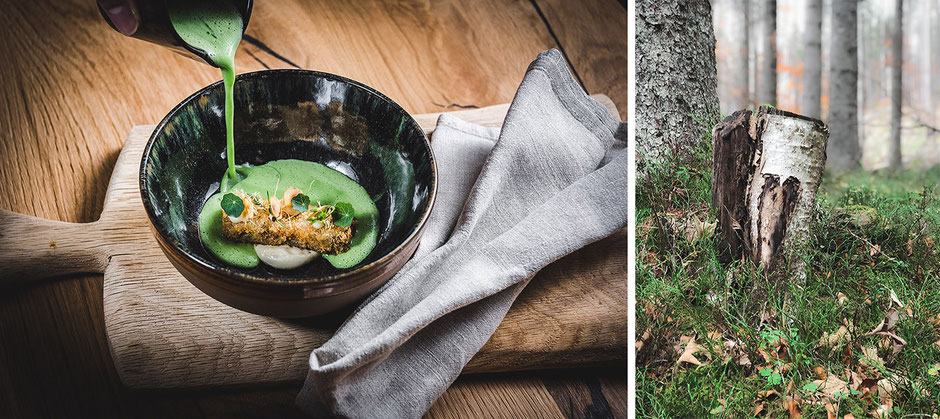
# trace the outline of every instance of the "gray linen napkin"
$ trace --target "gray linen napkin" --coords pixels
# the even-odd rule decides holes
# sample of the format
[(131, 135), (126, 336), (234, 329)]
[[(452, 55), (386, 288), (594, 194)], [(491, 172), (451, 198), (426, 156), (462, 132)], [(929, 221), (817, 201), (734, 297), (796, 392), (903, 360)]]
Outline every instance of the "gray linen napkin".
[(570, 252), (618, 231), (627, 224), (627, 181), (626, 124), (617, 122), (603, 106), (588, 97), (572, 78), (558, 50), (543, 51), (531, 65), (511, 105), (501, 131), (474, 125), (443, 114), (431, 141), (437, 158), (440, 185), (437, 200), (417, 254), (398, 274), (360, 306), (329, 341), (311, 353), (308, 375), (296, 402), (303, 411), (316, 416), (379, 417), (410, 418), (422, 415), (457, 377), (464, 366), (491, 336), (518, 295), (538, 270)]

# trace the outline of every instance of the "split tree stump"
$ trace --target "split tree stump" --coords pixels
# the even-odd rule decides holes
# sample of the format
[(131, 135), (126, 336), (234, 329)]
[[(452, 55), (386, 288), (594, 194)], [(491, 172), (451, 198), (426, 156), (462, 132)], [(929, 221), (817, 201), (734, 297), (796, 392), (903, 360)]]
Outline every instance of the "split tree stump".
[(748, 110), (733, 112), (713, 129), (713, 171), (712, 202), (718, 211), (718, 242), (721, 262), (727, 262), (744, 258), (751, 260), (767, 272), (782, 272), (795, 279), (806, 278), (805, 263), (798, 253), (808, 240), (810, 223), (816, 195), (825, 165), (829, 129), (819, 120), (767, 107), (760, 107), (756, 114)]

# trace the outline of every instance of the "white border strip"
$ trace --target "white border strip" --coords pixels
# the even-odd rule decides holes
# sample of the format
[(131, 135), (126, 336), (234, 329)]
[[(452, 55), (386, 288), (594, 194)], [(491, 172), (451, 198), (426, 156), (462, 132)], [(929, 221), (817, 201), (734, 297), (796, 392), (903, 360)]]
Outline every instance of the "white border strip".
[(628, 154), (635, 157), (629, 160), (628, 187), (628, 234), (627, 257), (628, 292), (627, 311), (628, 333), (629, 337), (627, 351), (627, 387), (628, 397), (627, 406), (628, 418), (634, 418), (636, 409), (636, 359), (635, 344), (636, 340), (635, 303), (635, 241), (636, 237), (635, 230), (636, 225), (635, 208), (636, 172), (636, 142), (635, 133), (636, 121), (635, 117), (636, 65), (635, 36), (635, 1), (627, 1), (627, 72), (628, 76), (627, 85), (628, 107), (627, 111), (628, 131)]

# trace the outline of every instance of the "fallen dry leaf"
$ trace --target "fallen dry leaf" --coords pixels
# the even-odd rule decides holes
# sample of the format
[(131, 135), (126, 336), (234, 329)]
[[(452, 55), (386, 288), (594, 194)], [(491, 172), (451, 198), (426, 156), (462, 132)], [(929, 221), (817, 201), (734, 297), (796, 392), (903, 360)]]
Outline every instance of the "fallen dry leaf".
[(848, 387), (846, 382), (841, 380), (840, 378), (833, 374), (828, 374), (826, 380), (815, 380), (811, 383), (817, 384), (817, 389), (815, 394), (822, 398), (820, 400), (827, 402), (838, 402), (837, 397), (843, 397), (848, 394)]
[(852, 345), (845, 345), (842, 350), (843, 364), (847, 365), (851, 365), (854, 360), (853, 354)]
[(854, 415), (850, 414), (852, 413), (847, 413), (849, 414), (844, 415), (843, 419), (855, 419)]
[(901, 308), (905, 307), (905, 304), (902, 303), (897, 296), (897, 295), (893, 289), (889, 289), (890, 295), (890, 297), (894, 303), (895, 303)]
[(851, 341), (851, 335), (849, 332), (847, 327), (843, 325), (839, 327), (839, 329), (834, 332), (830, 333), (824, 333), (819, 342), (817, 346), (833, 347)]
[(772, 402), (780, 397), (780, 393), (775, 390), (770, 390), (766, 391), (759, 391), (757, 397), (755, 401), (755, 416), (759, 414), (764, 411), (766, 402)]
[(864, 398), (873, 393), (877, 393), (877, 388), (878, 380), (871, 378), (864, 378), (859, 384), (857, 390), (862, 392), (862, 397)]
[[(898, 322), (910, 316), (905, 314), (910, 312), (910, 309), (905, 309), (904, 313), (894, 309), (891, 309), (886, 312), (885, 317), (877, 327), (869, 332), (864, 334), (864, 336), (870, 336), (874, 335), (885, 336), (892, 338), (903, 346), (907, 345), (907, 341), (892, 332)], [(893, 295), (893, 290), (892, 292), (892, 298), (897, 298)]]
[(886, 418), (890, 417), (891, 410), (894, 403), (889, 399), (884, 402), (872, 412), (872, 417), (879, 418)]
[(819, 378), (820, 380), (824, 380), (828, 377), (823, 367), (819, 366), (817, 366), (814, 370), (814, 371)]
[(894, 309), (890, 309), (885, 313), (885, 317), (874, 330), (868, 333), (873, 334), (878, 332), (887, 331), (893, 330), (897, 324), (900, 319), (900, 312)]
[(839, 404), (826, 403), (825, 408), (827, 412), (827, 419), (837, 419), (838, 405)]
[(677, 364), (684, 362), (692, 364), (699, 366), (705, 365), (693, 355), (700, 350), (705, 348), (695, 343), (695, 338), (690, 338), (687, 343), (684, 350), (677, 361)]
[(688, 243), (694, 243), (700, 239), (711, 237), (715, 232), (717, 225), (717, 221), (709, 222), (699, 218), (696, 214), (684, 214), (680, 212), (674, 213), (667, 213), (667, 222), (670, 229), (675, 232), (682, 235)]
[(878, 381), (875, 393), (879, 400), (884, 404), (891, 400), (891, 396), (896, 390), (900, 380), (899, 379), (885, 378)]
[(651, 329), (647, 328), (640, 339), (635, 343), (636, 348), (636, 352), (640, 352), (647, 341), (651, 336)]
[(723, 342), (724, 362), (726, 363), (733, 360), (739, 365), (750, 365), (751, 362), (748, 356), (744, 351), (741, 343), (733, 339), (728, 339)]
[(802, 417), (801, 412), (799, 407), (800, 403), (796, 400), (792, 398), (788, 398), (788, 399), (784, 401), (784, 406), (788, 413), (790, 419), (798, 419)]

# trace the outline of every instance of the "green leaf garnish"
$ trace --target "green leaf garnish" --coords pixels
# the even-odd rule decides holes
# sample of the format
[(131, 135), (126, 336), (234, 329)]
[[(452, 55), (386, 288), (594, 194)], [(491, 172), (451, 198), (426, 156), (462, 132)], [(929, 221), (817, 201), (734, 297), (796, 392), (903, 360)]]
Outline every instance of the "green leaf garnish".
[(309, 197), (303, 194), (298, 194), (292, 198), (291, 202), (294, 209), (299, 212), (303, 212), (307, 211), (310, 203)]
[(337, 202), (334, 206), (334, 211), (333, 224), (344, 228), (348, 226), (352, 223), (354, 216), (354, 210), (351, 204), (344, 202)]
[(228, 193), (223, 196), (221, 202), (221, 207), (224, 212), (231, 217), (237, 217), (241, 215), (245, 208), (244, 203), (241, 198), (236, 195), (232, 193)]

